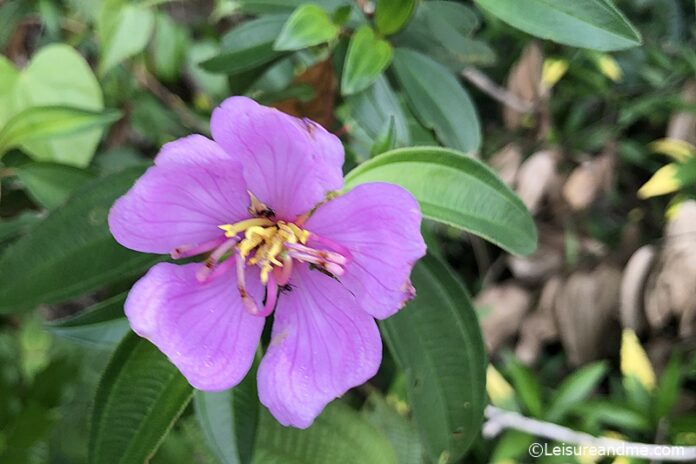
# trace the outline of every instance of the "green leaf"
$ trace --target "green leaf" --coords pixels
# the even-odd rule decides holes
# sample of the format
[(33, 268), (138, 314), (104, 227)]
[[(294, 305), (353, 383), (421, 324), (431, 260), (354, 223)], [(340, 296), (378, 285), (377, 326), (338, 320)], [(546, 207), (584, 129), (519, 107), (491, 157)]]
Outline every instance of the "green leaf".
[(155, 17), (153, 11), (146, 6), (128, 3), (123, 0), (106, 0), (102, 5), (96, 24), (96, 31), (101, 47), (101, 52), (99, 66), (99, 73), (103, 75), (122, 61), (141, 52), (145, 49), (154, 29)]
[(95, 111), (65, 106), (35, 106), (24, 110), (11, 118), (0, 131), (0, 156), (12, 148), (33, 142), (40, 141), (52, 142), (58, 138), (62, 138), (108, 125), (119, 119), (122, 115), (117, 111)]
[(541, 386), (538, 381), (533, 372), (512, 356), (507, 359), (506, 367), (513, 384), (515, 391), (530, 414), (535, 417), (541, 418), (543, 414), (543, 409), (541, 391)]
[(477, 152), (481, 142), (481, 132), (477, 114), (472, 102), (464, 88), (446, 68), (420, 53), (405, 49), (396, 49), (394, 56), (393, 68), (414, 113), (423, 125), (434, 130), (439, 140), (446, 146), (466, 152)]
[(545, 420), (552, 422), (557, 422), (561, 420), (567, 411), (571, 409), (576, 403), (583, 401), (589, 396), (604, 377), (607, 370), (607, 365), (603, 362), (597, 362), (586, 366), (570, 374), (561, 384), (551, 401), (544, 416)]
[(245, 23), (226, 34), (222, 41), (221, 52), (215, 57), (203, 61), (200, 65), (203, 69), (212, 72), (225, 73), (229, 75), (234, 75), (242, 73), (272, 62), (284, 54), (273, 49), (273, 44), (287, 18), (285, 15), (269, 15)]
[(90, 172), (69, 166), (52, 163), (30, 163), (15, 168), (16, 175), (21, 181), (33, 199), (42, 206), (48, 209), (53, 209), (63, 204), (74, 190), (94, 177)]
[(185, 379), (160, 351), (146, 340), (131, 333), (119, 345), (103, 374), (95, 396), (89, 440), (89, 462), (95, 464), (130, 464), (146, 462), (152, 457), (164, 437), (191, 398), (192, 388)]
[(510, 25), (527, 33), (567, 45), (604, 51), (619, 50), (637, 46), (641, 44), (640, 34), (610, 0), (527, 0), (523, 2), (516, 0), (475, 0), (479, 6)]
[(361, 92), (348, 96), (346, 102), (350, 115), (355, 121), (352, 125), (356, 124), (368, 134), (373, 144), (381, 135), (384, 122), (393, 118), (395, 131), (395, 145), (400, 146), (405, 146), (411, 143), (408, 122), (402, 105), (386, 78), (382, 75), (368, 88)]
[(397, 464), (396, 457), (393, 449), (385, 437), (355, 411), (337, 401), (329, 405), (308, 429), (302, 430), (282, 426), (263, 408), (255, 448), (254, 463), (261, 464)]
[(374, 31), (368, 26), (362, 26), (352, 35), (348, 48), (341, 80), (341, 91), (343, 95), (350, 95), (365, 89), (373, 83), (389, 65), (392, 59), (393, 51), (391, 45), (386, 41), (375, 36)]
[(156, 75), (162, 80), (166, 82), (171, 82), (176, 80), (180, 76), (181, 72), (184, 67), (189, 41), (187, 29), (173, 21), (168, 14), (161, 13), (156, 16), (156, 24), (151, 55)]
[(256, 364), (238, 386), (223, 392), (210, 392), (196, 391), (194, 395), (194, 405), (197, 419), (209, 447), (222, 464), (248, 464), (252, 461), (253, 451), (259, 417), (260, 406), (258, 400), (256, 384)]
[(109, 349), (115, 347), (129, 331), (129, 326), (124, 314), (123, 307), (128, 293), (122, 293), (96, 304), (73, 316), (48, 324), (45, 328), (55, 335), (83, 344), (95, 347)]
[(482, 237), (512, 253), (524, 255), (532, 252), (536, 248), (537, 234), (534, 222), (529, 212), (521, 201), (489, 168), (479, 161), (452, 150), (436, 147), (414, 147), (394, 150), (380, 155), (358, 166), (346, 176), (346, 189), (362, 183), (379, 181), (395, 183), (409, 190), (419, 200), (424, 217), (457, 227)]
[(424, 450), (417, 431), (411, 421), (397, 412), (379, 393), (376, 392), (369, 395), (366, 405), (362, 411), (364, 418), (383, 433), (392, 445), (396, 453), (398, 464), (423, 464), (423, 460)]
[(11, 245), (0, 258), (0, 313), (11, 313), (32, 308), (41, 303), (51, 303), (66, 300), (107, 284), (138, 273), (156, 262), (160, 258), (150, 255), (130, 251), (117, 244), (110, 234), (107, 223), (108, 212), (115, 199), (126, 192), (137, 178), (143, 173), (143, 168), (138, 167), (124, 170), (106, 177), (94, 180), (79, 188), (62, 208), (55, 210), (42, 222), (38, 224), (26, 235)]
[(654, 409), (655, 413), (654, 415), (656, 420), (669, 416), (674, 405), (679, 396), (681, 380), (680, 356), (674, 355), (666, 366), (660, 378), (655, 399)]
[(8, 219), (0, 218), (0, 244), (23, 234), (42, 219), (42, 215), (32, 211), (26, 211), (16, 216)]
[(415, 49), (421, 52), (444, 65), (453, 72), (457, 73), (466, 66), (475, 65), (489, 65), (495, 62), (495, 53), (487, 44), (471, 37), (472, 32), (479, 26), (479, 19), (473, 9), (464, 4), (455, 2), (434, 0), (422, 3), (408, 25), (400, 35), (395, 38), (397, 45)]
[[(13, 79), (11, 71), (5, 79), (11, 87), (0, 90), (0, 103), (3, 103), (3, 92), (9, 92), (9, 97), (5, 97), (4, 104), (0, 104), (0, 125), (5, 124), (10, 118), (30, 108), (52, 106), (70, 107), (87, 111), (100, 112), (103, 108), (103, 99), (100, 85), (85, 59), (71, 47), (63, 44), (52, 44), (42, 48), (36, 53), (27, 67)], [(82, 167), (87, 166), (92, 158), (103, 132), (99, 126), (91, 130), (57, 138), (47, 138), (35, 139), (24, 142), (20, 148), (36, 161), (50, 161)], [(36, 129), (40, 134), (43, 129)], [(0, 69), (0, 73), (7, 71)]]
[(280, 51), (286, 51), (299, 50), (331, 41), (337, 37), (340, 31), (339, 27), (335, 25), (325, 10), (315, 4), (308, 3), (301, 6), (296, 9), (284, 25), (274, 44), (274, 49)]
[(377, 28), (382, 34), (387, 35), (397, 32), (407, 23), (413, 13), (416, 4), (415, 0), (377, 0), (375, 15), (375, 23)]
[(485, 382), (486, 356), (478, 321), (466, 289), (444, 263), (429, 254), (416, 265), (411, 277), (417, 292), (416, 298), (404, 309), (388, 319), (380, 322), (383, 334), (391, 352), (407, 377), (407, 388), (415, 420), (429, 455), (434, 462), (457, 462), (463, 456), (479, 433), (486, 399)]
[(373, 144), (371, 150), (371, 155), (375, 156), (390, 150), (396, 148), (396, 129), (394, 116), (390, 116), (385, 122), (383, 129)]

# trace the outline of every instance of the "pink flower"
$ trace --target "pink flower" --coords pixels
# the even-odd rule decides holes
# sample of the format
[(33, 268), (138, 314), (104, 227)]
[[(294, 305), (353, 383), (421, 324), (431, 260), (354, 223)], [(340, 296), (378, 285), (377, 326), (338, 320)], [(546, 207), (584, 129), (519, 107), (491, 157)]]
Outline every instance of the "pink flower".
[(133, 331), (158, 346), (196, 389), (211, 391), (225, 390), (238, 384), (250, 369), (267, 315), (274, 314), (271, 342), (257, 372), (260, 400), (282, 424), (307, 428), (329, 402), (375, 375), (381, 360), (382, 342), (374, 318), (383, 319), (397, 312), (415, 294), (408, 277), (414, 264), (426, 251), (420, 232), (421, 214), (416, 200), (400, 186), (383, 183), (363, 184), (340, 196), (344, 153), (341, 141), (313, 121), (292, 117), (243, 97), (231, 97), (213, 112), (211, 126), (214, 141), (195, 134), (164, 145), (152, 166), (112, 208), (108, 220), (112, 234), (121, 245), (141, 252), (169, 254), (176, 259), (207, 253), (204, 263), (157, 264), (133, 286), (124, 308)]

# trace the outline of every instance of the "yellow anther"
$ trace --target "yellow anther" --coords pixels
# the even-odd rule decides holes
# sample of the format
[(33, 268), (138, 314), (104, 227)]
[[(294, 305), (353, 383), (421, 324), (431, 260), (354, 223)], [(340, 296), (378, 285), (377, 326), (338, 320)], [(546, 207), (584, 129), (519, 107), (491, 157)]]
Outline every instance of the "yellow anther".
[(238, 247), (240, 254), (244, 259), (255, 250), (254, 255), (246, 261), (250, 265), (260, 265), (260, 276), (262, 283), (266, 284), (274, 267), (283, 267), (283, 261), (285, 254), (285, 243), (300, 243), (305, 244), (310, 236), (309, 232), (292, 223), (287, 223), (283, 221), (274, 222), (266, 218), (253, 218), (236, 223), (217, 226), (224, 231), (227, 237), (233, 237), (242, 232), (244, 233), (244, 238), (239, 242)]
[(227, 224), (218, 226), (221, 230), (225, 231), (225, 237), (233, 237), (237, 235), (237, 234), (255, 226), (270, 226), (274, 224), (270, 219), (264, 218), (254, 218), (245, 220), (232, 224)]

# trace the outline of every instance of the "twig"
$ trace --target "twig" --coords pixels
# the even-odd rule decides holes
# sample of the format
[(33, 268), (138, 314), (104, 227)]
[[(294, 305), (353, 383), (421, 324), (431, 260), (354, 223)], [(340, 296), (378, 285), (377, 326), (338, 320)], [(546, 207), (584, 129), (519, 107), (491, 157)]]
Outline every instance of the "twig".
[(696, 458), (696, 446), (674, 446), (647, 444), (602, 437), (597, 437), (583, 432), (579, 432), (559, 425), (526, 417), (514, 412), (488, 405), (485, 410), (485, 416), (488, 420), (483, 425), (483, 435), (488, 438), (495, 437), (506, 429), (512, 429), (559, 442), (569, 444), (600, 448), (606, 450), (614, 455), (630, 456), (661, 461), (684, 462), (693, 462)]
[(505, 89), (499, 86), (485, 74), (476, 68), (468, 67), (461, 71), (461, 75), (489, 96), (516, 111), (520, 113), (533, 113), (535, 110), (535, 105), (531, 103), (522, 100), (515, 95), (509, 92)]
[(196, 114), (189, 109), (186, 104), (180, 97), (173, 93), (161, 83), (142, 65), (134, 66), (134, 74), (138, 82), (152, 93), (174, 112), (185, 126), (205, 134), (209, 133), (208, 125)]

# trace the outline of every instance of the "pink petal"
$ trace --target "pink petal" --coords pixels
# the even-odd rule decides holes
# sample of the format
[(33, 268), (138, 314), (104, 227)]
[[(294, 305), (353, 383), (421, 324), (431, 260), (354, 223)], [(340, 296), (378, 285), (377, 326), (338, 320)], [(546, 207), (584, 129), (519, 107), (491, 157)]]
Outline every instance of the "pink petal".
[(339, 139), (312, 121), (295, 118), (273, 108), (265, 107), (246, 97), (230, 97), (212, 112), (211, 129), (214, 139), (229, 153), (242, 161), (245, 179), (252, 193), (274, 210), (278, 216), (284, 219), (292, 219), (308, 211), (323, 199), (328, 191), (341, 189), (343, 182), (341, 167), (344, 159), (343, 147)]
[(259, 399), (282, 425), (307, 428), (328, 403), (345, 393), (349, 389), (365, 382), (376, 374), (381, 360), (381, 338), (374, 319), (360, 309), (355, 299), (339, 282), (317, 271), (311, 271), (306, 264), (295, 265), (291, 282), (294, 288), (281, 296), (276, 310), (271, 342), (259, 368), (258, 377)]
[(232, 161), (211, 161), (201, 166), (174, 163), (150, 168), (135, 184), (131, 189), (114, 204), (109, 215), (109, 227), (115, 239), (125, 247), (143, 252), (165, 254), (180, 246), (198, 244), (224, 236), (218, 226), (238, 221), (248, 217), (249, 196), (237, 163)]
[[(235, 282), (234, 271), (230, 270), (225, 274), (202, 284), (196, 280), (196, 273), (201, 264), (188, 264), (180, 266), (167, 263), (161, 263), (156, 265), (134, 285), (125, 303), (125, 312), (132, 328), (136, 333), (149, 340), (165, 354), (195, 388), (208, 391), (218, 391), (233, 387), (243, 379), (251, 366), (264, 324), (265, 319), (249, 315), (243, 308)], [(260, 285), (256, 283), (252, 292), (260, 297)]]
[(221, 161), (232, 160), (232, 157), (228, 154), (215, 142), (201, 135), (194, 134), (176, 140), (163, 145), (155, 160), (155, 165), (162, 166), (176, 164), (194, 165), (199, 166), (212, 161)]
[(384, 183), (371, 183), (358, 186), (348, 193), (321, 206), (306, 223), (307, 230), (341, 245), (350, 251), (353, 259), (347, 266), (345, 272), (340, 278), (341, 282), (355, 294), (363, 309), (376, 318), (383, 319), (397, 312), (414, 295), (409, 279), (412, 268), (416, 261), (424, 255), (426, 247), (420, 232), (421, 213), (417, 202), (409, 192), (396, 185)]

